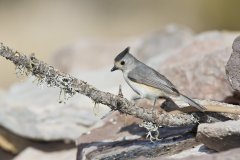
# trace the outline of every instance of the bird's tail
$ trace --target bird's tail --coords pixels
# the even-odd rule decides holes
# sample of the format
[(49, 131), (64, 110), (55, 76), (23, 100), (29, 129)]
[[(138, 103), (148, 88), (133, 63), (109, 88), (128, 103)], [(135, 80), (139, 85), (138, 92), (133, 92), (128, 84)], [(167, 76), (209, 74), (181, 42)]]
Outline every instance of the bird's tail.
[(188, 97), (182, 94), (180, 96), (183, 101), (187, 103), (191, 106), (196, 108), (202, 112), (206, 111), (207, 109), (201, 105), (195, 102), (195, 101)]

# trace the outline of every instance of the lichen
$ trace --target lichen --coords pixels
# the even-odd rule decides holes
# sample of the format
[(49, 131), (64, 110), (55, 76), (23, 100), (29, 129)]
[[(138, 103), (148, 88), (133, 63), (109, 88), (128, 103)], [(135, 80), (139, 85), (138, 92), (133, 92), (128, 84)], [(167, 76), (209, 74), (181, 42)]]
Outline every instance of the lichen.
[(75, 93), (69, 92), (67, 92), (69, 91), (63, 88), (60, 88), (59, 101), (59, 103), (64, 103), (65, 104), (68, 99), (72, 97)]
[(146, 138), (149, 138), (151, 142), (154, 142), (154, 140), (159, 140), (159, 130), (158, 132), (159, 127), (160, 127), (162, 126), (157, 126), (157, 125), (151, 122), (143, 121), (143, 123), (138, 126), (145, 128), (146, 130), (147, 128), (148, 134), (147, 132)]
[(30, 75), (32, 73), (28, 71), (27, 68), (21, 65), (16, 65), (15, 70), (17, 78), (21, 79), (22, 78)]
[(94, 102), (94, 104), (93, 111), (95, 116), (98, 116), (100, 111), (99, 107), (99, 103)]
[(191, 119), (190, 117), (191, 121), (192, 121), (197, 124), (198, 123), (199, 124), (200, 123), (198, 118), (195, 117), (194, 114), (195, 113), (191, 114)]

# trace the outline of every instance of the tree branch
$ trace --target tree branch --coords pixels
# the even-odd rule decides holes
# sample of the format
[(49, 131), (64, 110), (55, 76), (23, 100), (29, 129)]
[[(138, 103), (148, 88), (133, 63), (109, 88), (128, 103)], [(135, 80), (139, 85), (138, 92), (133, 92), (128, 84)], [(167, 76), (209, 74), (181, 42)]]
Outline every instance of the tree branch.
[[(206, 115), (201, 113), (195, 113), (195, 116), (185, 113), (157, 113), (157, 115), (153, 114), (152, 110), (142, 107), (135, 105), (135, 103), (129, 101), (120, 95), (122, 94), (116, 95), (106, 92), (101, 91), (92, 86), (86, 82), (75, 78), (67, 74), (61, 72), (48, 65), (42, 61), (38, 60), (33, 54), (29, 57), (16, 51), (10, 49), (2, 44), (0, 44), (0, 55), (13, 62), (16, 66), (20, 70), (27, 74), (30, 74), (36, 77), (40, 82), (44, 82), (50, 87), (57, 87), (61, 89), (66, 95), (70, 97), (78, 93), (82, 94), (92, 99), (96, 103), (100, 103), (105, 105), (116, 111), (116, 110), (122, 113), (134, 116), (143, 120), (154, 123), (158, 125), (177, 126), (181, 126), (195, 124), (200, 120), (205, 122), (207, 121), (212, 122), (216, 120), (208, 117), (206, 119)], [(238, 106), (230, 106), (240, 110)]]

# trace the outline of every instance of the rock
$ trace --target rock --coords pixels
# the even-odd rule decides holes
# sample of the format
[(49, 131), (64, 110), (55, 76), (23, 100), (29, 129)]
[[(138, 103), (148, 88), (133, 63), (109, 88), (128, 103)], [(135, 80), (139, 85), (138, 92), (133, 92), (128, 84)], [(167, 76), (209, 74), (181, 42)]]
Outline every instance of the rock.
[(15, 157), (14, 156), (13, 154), (6, 151), (0, 148), (0, 159), (3, 160), (11, 160)]
[[(162, 157), (156, 157), (148, 158), (148, 160), (160, 160), (158, 159), (165, 160), (204, 160), (202, 159), (207, 160), (239, 160), (240, 153), (240, 149), (231, 149), (231, 150), (218, 153), (214, 153), (210, 152), (210, 154), (202, 153), (201, 154), (202, 150), (200, 146), (200, 148), (197, 146), (198, 147), (188, 150), (182, 152), (189, 152), (190, 150), (190, 153), (185, 153), (190, 155), (186, 155), (187, 157), (181, 155), (181, 153), (175, 155)], [(143, 157), (139, 157), (134, 160), (144, 160), (147, 158)], [(200, 149), (199, 151), (193, 152), (191, 151), (196, 149)], [(179, 156), (180, 155), (182, 156)]]
[[(164, 139), (156, 141), (153, 144), (151, 141), (144, 138), (147, 132), (146, 130), (140, 127), (137, 123), (142, 122), (138, 119), (134, 118), (130, 116), (121, 115), (118, 113), (114, 113), (105, 119), (100, 124), (96, 124), (97, 127), (87, 134), (82, 136), (77, 139), (76, 143), (78, 147), (77, 160), (86, 159), (99, 159), (103, 158), (110, 159), (131, 159), (136, 158), (141, 156), (148, 157), (154, 157), (165, 154), (173, 154), (192, 147), (198, 145), (199, 143), (195, 141), (192, 135), (186, 133), (192, 130), (191, 126), (187, 127), (167, 128), (169, 127), (159, 129), (160, 135)], [(177, 136), (183, 134), (185, 133), (185, 136)]]
[[(240, 154), (240, 150), (239, 148), (237, 149), (232, 149), (228, 151), (217, 153), (207, 155), (199, 156), (191, 156), (184, 158), (179, 158), (182, 160), (204, 160), (202, 159), (207, 160), (239, 160)], [(170, 159), (173, 160), (175, 159)]]
[(177, 51), (178, 53), (171, 56), (163, 62), (159, 59), (160, 63), (156, 64), (156, 58), (153, 63), (152, 61), (148, 61), (148, 63), (155, 67), (161, 73), (168, 77), (178, 89), (181, 92), (193, 98), (206, 99), (210, 99), (222, 101), (228, 96), (232, 96), (232, 91), (227, 82), (225, 72), (225, 65), (231, 52), (231, 45), (232, 41), (236, 36), (236, 34), (227, 32), (205, 32), (198, 35), (188, 44), (183, 47)]
[(166, 156), (167, 159), (181, 159), (181, 160), (191, 156), (191, 157), (194, 156), (196, 157), (197, 156), (201, 157), (208, 154), (216, 153), (217, 152), (208, 148), (202, 144), (201, 144), (197, 146), (186, 150), (184, 150), (181, 152), (170, 156)]
[(23, 152), (13, 159), (14, 160), (32, 160), (30, 159), (39, 160), (75, 160), (76, 158), (76, 149), (72, 149), (60, 151), (50, 152), (44, 152), (40, 150), (34, 148), (28, 147), (28, 148), (23, 151)]
[(229, 82), (232, 88), (237, 91), (240, 91), (240, 59), (240, 36), (234, 40), (232, 47), (233, 50), (231, 55), (227, 63), (226, 68), (226, 72), (228, 79)]
[[(16, 154), (20, 152), (26, 148), (28, 146), (34, 143), (30, 141), (30, 140), (17, 135), (9, 131), (2, 127), (0, 127), (0, 148), (1, 148), (6, 151), (12, 154)], [(1, 156), (0, 158), (1, 160)]]
[(213, 149), (217, 151), (222, 151), (234, 148), (240, 147), (240, 121), (238, 120), (239, 121), (234, 121), (218, 122), (211, 124), (200, 124), (198, 127), (197, 135), (197, 139), (208, 147), (208, 148)]
[[(49, 141), (69, 139), (70, 140), (74, 140), (82, 134), (86, 132), (104, 115), (109, 111), (108, 107), (102, 107), (97, 105), (95, 109), (94, 109), (94, 103), (89, 99), (83, 96), (76, 95), (67, 101), (65, 105), (64, 103), (58, 104), (60, 91), (58, 89), (43, 87), (43, 89), (32, 82), (32, 79), (26, 82), (12, 86), (5, 96), (7, 96), (0, 101), (0, 125), (6, 128), (16, 134), (26, 138)], [(93, 110), (100, 115), (96, 116)], [(61, 100), (63, 100), (63, 94)]]

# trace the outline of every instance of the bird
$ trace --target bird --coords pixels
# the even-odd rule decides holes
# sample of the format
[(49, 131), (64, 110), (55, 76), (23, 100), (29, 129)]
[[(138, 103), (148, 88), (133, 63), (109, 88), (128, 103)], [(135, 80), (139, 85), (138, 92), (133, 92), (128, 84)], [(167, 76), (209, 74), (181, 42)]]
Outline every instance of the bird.
[(172, 99), (173, 98), (179, 98), (183, 101), (187, 103), (191, 106), (196, 108), (197, 109), (202, 112), (206, 111), (205, 107), (199, 104), (190, 98), (184, 95), (178, 91), (171, 81), (166, 78), (166, 77), (137, 59), (130, 52), (130, 47), (128, 47), (125, 49), (116, 56), (114, 60), (114, 65), (110, 72), (112, 72), (117, 70), (121, 70), (123, 74), (123, 76), (128, 85), (139, 95), (140, 95), (140, 98), (145, 98), (151, 100), (153, 100), (153, 107), (155, 106), (156, 102), (156, 100), (163, 97)]

